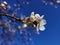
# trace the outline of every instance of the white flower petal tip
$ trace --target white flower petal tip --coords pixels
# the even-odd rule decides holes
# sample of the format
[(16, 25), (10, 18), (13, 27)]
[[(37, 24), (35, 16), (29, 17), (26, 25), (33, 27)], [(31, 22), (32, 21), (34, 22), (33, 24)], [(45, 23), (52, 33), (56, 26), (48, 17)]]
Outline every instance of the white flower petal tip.
[(39, 18), (42, 19), (44, 18), (44, 15), (43, 15)]
[(45, 27), (43, 26), (41, 26), (40, 29), (40, 31), (45, 31)]
[(34, 16), (34, 12), (31, 12), (31, 16), (29, 16), (33, 18)]
[(31, 12), (31, 15), (34, 15), (34, 12)]
[(35, 17), (39, 17), (40, 19), (40, 15), (39, 14), (35, 14)]

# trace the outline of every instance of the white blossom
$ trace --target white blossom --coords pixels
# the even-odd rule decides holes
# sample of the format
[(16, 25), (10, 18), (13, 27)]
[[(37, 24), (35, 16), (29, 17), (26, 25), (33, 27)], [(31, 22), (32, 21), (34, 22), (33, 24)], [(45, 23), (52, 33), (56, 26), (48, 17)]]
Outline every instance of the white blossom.
[(7, 2), (6, 1), (2, 2), (7, 5)]
[(38, 28), (36, 30), (39, 35), (39, 30), (42, 31), (46, 30), (45, 29), (45, 26), (43, 25), (46, 25), (46, 21), (47, 20), (43, 19), (44, 15), (40, 16), (39, 14), (35, 14), (35, 19), (40, 22), (38, 23), (36, 28)]
[(4, 7), (5, 7), (5, 4), (1, 3), (1, 6)]
[(26, 28), (27, 26), (27, 24), (25, 24), (24, 23), (23, 28)]
[(40, 14), (34, 14), (34, 12), (32, 12), (30, 18), (30, 19), (33, 23), (35, 21), (39, 22), (36, 27), (36, 31), (38, 35), (39, 34), (39, 30), (42, 31), (44, 31), (45, 30), (46, 20), (42, 18), (44, 18), (44, 15), (40, 16)]

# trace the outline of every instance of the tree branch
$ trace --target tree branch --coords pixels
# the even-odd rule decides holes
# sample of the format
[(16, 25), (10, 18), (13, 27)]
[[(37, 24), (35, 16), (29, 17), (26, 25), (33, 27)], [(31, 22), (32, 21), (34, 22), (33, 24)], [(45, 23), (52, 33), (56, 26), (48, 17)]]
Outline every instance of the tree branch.
[(4, 16), (15, 19), (18, 21), (24, 22), (23, 21), (23, 19), (15, 17), (16, 16), (11, 16), (8, 14), (0, 13), (0, 16)]

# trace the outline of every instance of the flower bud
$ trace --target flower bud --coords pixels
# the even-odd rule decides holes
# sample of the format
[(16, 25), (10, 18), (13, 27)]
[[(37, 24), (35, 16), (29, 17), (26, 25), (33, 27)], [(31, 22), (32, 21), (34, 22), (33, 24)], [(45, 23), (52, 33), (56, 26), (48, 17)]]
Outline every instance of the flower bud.
[(7, 5), (7, 2), (6, 1), (2, 2), (6, 5)]
[(24, 23), (23, 28), (26, 28), (27, 26), (27, 24), (25, 24)]
[(4, 7), (5, 7), (5, 4), (1, 3), (1, 6)]

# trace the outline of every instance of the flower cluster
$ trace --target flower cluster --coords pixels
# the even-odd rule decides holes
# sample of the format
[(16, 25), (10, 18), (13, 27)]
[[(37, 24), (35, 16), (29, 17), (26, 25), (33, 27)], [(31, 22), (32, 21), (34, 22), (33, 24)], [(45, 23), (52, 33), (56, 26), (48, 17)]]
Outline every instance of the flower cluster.
[(24, 28), (31, 26), (34, 28), (36, 28), (37, 35), (38, 33), (39, 35), (39, 30), (42, 31), (46, 30), (45, 29), (45, 26), (43, 25), (46, 25), (46, 20), (42, 18), (44, 18), (44, 15), (40, 16), (39, 14), (34, 14), (34, 12), (31, 12), (31, 13), (30, 17), (25, 17), (27, 18), (23, 19), (24, 24), (23, 27)]
[(30, 18), (31, 21), (34, 22), (36, 21), (37, 23), (37, 25), (34, 24), (33, 26), (36, 27), (37, 31), (36, 29), (37, 33), (39, 33), (39, 30), (44, 31), (45, 29), (44, 25), (46, 25), (46, 21), (47, 20), (43, 19), (44, 15), (40, 16), (39, 14), (34, 14), (34, 12), (32, 12)]
[(10, 7), (6, 1), (3, 1), (0, 5), (0, 7), (4, 9), (5, 10), (10, 10), (11, 7)]

